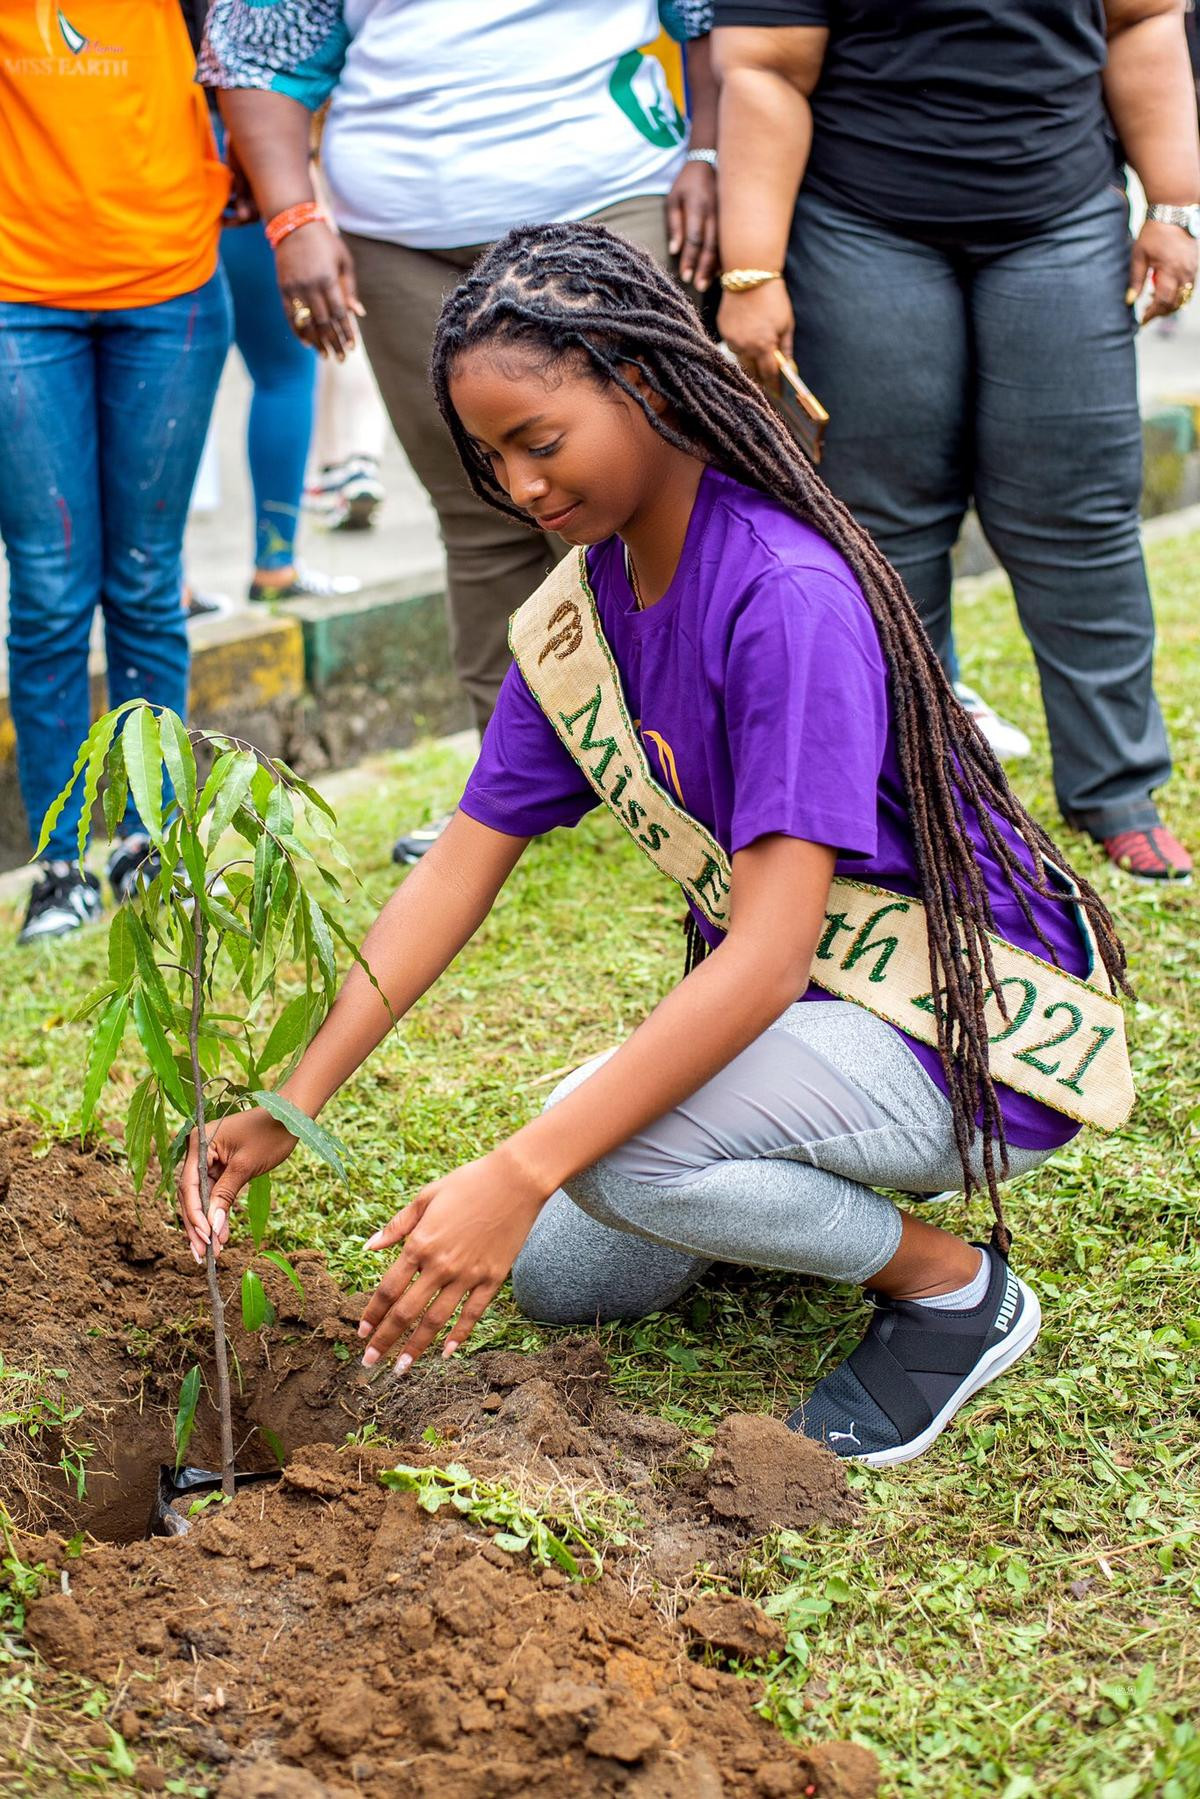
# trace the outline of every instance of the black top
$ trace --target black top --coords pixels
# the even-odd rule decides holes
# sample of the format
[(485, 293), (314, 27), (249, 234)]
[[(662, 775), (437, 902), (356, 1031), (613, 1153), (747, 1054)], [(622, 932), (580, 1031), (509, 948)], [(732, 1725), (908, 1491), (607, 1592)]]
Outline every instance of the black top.
[(1100, 83), (1107, 56), (1104, 0), (716, 0), (716, 26), (816, 26), (830, 33), (820, 80), (812, 97), (814, 137), (805, 188), (874, 218), (919, 231), (1033, 227), (1088, 199), (1120, 175), (1121, 163)]

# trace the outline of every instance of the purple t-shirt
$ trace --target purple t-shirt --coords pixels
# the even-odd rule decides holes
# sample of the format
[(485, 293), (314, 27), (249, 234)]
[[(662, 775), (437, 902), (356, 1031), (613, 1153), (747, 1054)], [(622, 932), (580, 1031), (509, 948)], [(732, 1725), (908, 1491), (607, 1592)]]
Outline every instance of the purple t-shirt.
[[(676, 572), (663, 599), (645, 611), (637, 609), (617, 537), (592, 547), (586, 557), (601, 623), (615, 659), (630, 710), (657, 781), (707, 827), (731, 856), (765, 834), (778, 833), (838, 848), (837, 872), (911, 895), (918, 892), (915, 852), (893, 731), (886, 669), (869, 608), (848, 565), (826, 540), (772, 499), (711, 468), (703, 474)], [(576, 823), (600, 801), (544, 716), (515, 666), (510, 669), (460, 805), (470, 817), (503, 833), (525, 836)], [(1008, 1140), (1017, 1147), (1050, 1148), (1070, 1140), (1079, 1126), (1034, 1099), (1000, 1087)], [(966, 816), (1000, 936), (1045, 957), (968, 809)], [(1088, 954), (1072, 911), (1028, 889), (1030, 906), (1065, 970), (1083, 975)], [(946, 1085), (937, 1051), (903, 1034), (941, 1089)], [(996, 828), (1031, 863), (1015, 834), (999, 819)], [(812, 984), (802, 998), (819, 1002), (832, 996)], [(697, 918), (710, 942), (721, 934)]]

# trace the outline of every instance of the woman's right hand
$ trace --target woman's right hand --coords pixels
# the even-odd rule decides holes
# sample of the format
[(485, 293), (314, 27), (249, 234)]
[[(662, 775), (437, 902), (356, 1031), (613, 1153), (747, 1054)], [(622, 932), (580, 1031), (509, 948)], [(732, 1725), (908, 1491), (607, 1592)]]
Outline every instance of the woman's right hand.
[(356, 343), (355, 319), (365, 312), (358, 299), (353, 261), (343, 238), (318, 219), (284, 236), (275, 251), (276, 271), (285, 312), (295, 334), (323, 355), (332, 352), (340, 362)]
[(218, 1256), (228, 1238), (228, 1215), (239, 1193), (255, 1176), (269, 1172), (286, 1159), (298, 1141), (286, 1128), (262, 1108), (232, 1114), (216, 1122), (207, 1133), (207, 1161), (209, 1180), (209, 1216), (205, 1218), (200, 1195), (197, 1133), (192, 1131), (179, 1179), (178, 1190), (185, 1231), (195, 1259), (202, 1263), (210, 1236)]
[(770, 393), (778, 394), (781, 376), (773, 354), (777, 349), (790, 359), (793, 349), (794, 315), (785, 283), (781, 278), (741, 292), (725, 290), (717, 316), (718, 331), (748, 373)]

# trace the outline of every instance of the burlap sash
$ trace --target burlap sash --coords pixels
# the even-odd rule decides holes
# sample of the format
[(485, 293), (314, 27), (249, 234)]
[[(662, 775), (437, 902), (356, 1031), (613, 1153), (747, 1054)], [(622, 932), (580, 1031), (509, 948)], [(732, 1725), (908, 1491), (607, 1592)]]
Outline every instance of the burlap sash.
[[(536, 701), (597, 794), (657, 868), (676, 882), (705, 918), (723, 930), (729, 925), (731, 861), (714, 837), (656, 783), (630, 718), (616, 666), (602, 631), (581, 550), (567, 556), (510, 620), (512, 653)], [(1127, 1117), (1134, 1099), (1121, 1005), (1112, 994), (992, 935), (990, 939), (1003, 1012), (993, 990), (986, 1005), (993, 1024), (989, 1058), (993, 1078), (1079, 1121), (1113, 1129)], [(922, 901), (851, 879), (833, 880), (811, 978), (830, 993), (863, 1006), (926, 1044), (936, 1046), (929, 953)], [(1094, 973), (1099, 965), (1089, 927), (1079, 910)]]

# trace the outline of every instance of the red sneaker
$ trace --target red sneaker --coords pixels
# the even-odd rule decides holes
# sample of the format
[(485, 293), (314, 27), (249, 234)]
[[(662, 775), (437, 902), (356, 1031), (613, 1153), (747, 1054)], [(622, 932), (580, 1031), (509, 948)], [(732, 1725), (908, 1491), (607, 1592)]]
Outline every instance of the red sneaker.
[(1150, 827), (1126, 830), (1103, 840), (1103, 845), (1111, 864), (1138, 881), (1160, 884), (1186, 884), (1190, 882), (1193, 864), (1191, 856), (1174, 835), (1160, 823)]

